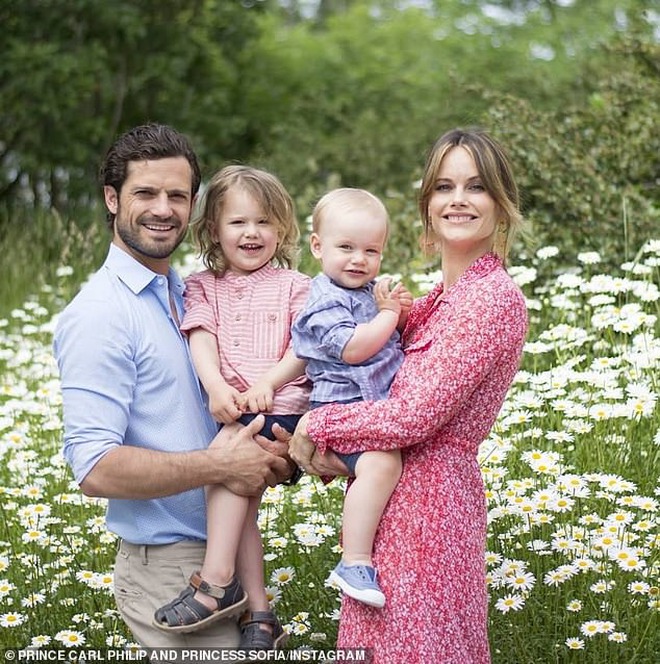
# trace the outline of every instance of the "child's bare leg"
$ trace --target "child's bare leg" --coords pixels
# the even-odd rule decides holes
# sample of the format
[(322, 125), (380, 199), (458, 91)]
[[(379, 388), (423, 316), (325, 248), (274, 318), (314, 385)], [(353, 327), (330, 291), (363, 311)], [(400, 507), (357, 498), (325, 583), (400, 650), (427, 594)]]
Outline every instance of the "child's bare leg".
[[(207, 546), (204, 560), (200, 573), (202, 578), (210, 584), (225, 586), (231, 582), (236, 572), (236, 560), (248, 510), (249, 498), (234, 494), (222, 485), (215, 485), (206, 488), (207, 506)], [(215, 599), (199, 591), (195, 593), (195, 598), (210, 609), (214, 609), (218, 605)]]
[[(249, 597), (249, 608), (250, 612), (261, 611), (268, 611), (270, 607), (265, 588), (263, 550), (261, 535), (258, 528), (257, 519), (260, 502), (260, 498), (250, 498), (242, 536), (238, 549), (237, 564), (237, 570), (242, 585)], [(265, 623), (259, 623), (262, 629), (272, 632), (272, 626)]]
[(356, 476), (345, 497), (343, 512), (342, 539), (343, 554), (342, 561), (349, 566), (358, 564), (372, 566), (372, 551), (375, 534), (385, 507), (401, 475), (401, 455), (399, 449), (390, 451), (369, 451), (362, 454), (356, 465)]

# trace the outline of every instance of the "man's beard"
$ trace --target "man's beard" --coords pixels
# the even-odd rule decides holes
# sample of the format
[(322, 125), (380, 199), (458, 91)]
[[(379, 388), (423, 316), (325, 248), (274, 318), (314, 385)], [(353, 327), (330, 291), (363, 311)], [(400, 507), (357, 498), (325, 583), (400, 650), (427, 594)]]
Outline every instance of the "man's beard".
[[(119, 209), (115, 221), (115, 231), (127, 247), (139, 254), (152, 259), (161, 259), (168, 258), (182, 242), (185, 236), (185, 230), (169, 240), (158, 241), (144, 237), (141, 233), (142, 224), (150, 222), (150, 218), (146, 216), (142, 216), (136, 221), (134, 225), (123, 223), (120, 220)], [(176, 229), (181, 227), (181, 223), (174, 217), (166, 220), (160, 219), (154, 220), (154, 225), (161, 225), (169, 223)]]

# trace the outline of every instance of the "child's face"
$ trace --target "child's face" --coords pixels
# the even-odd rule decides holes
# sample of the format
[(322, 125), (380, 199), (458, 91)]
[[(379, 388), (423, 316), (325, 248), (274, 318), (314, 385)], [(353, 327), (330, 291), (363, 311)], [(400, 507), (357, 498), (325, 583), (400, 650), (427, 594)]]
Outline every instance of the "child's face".
[(269, 262), (273, 257), (277, 248), (278, 238), (277, 220), (267, 217), (257, 200), (247, 191), (240, 187), (233, 187), (227, 191), (221, 215), (217, 221), (212, 234), (214, 241), (220, 243), (227, 265), (227, 269), (238, 274), (247, 275), (257, 270)]
[(387, 219), (382, 215), (374, 215), (373, 210), (348, 209), (340, 207), (336, 209), (328, 208), (324, 214), (319, 233), (312, 233), (310, 240), (311, 253), (321, 262), (324, 273), (340, 286), (350, 289), (357, 289), (367, 284), (378, 275), (383, 251), (387, 235)]

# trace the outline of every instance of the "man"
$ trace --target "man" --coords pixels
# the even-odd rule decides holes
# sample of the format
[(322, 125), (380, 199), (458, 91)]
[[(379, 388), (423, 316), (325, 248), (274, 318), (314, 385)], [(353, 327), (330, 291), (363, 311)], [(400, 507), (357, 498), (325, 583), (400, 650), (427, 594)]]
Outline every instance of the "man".
[(208, 646), (236, 646), (239, 637), (235, 622), (223, 620), (196, 634), (168, 634), (153, 626), (154, 610), (169, 600), (202, 564), (206, 536), (204, 486), (220, 482), (241, 495), (255, 495), (289, 476), (292, 468), (284, 457), (287, 445), (253, 437), (263, 425), (262, 416), (243, 429), (227, 426), (217, 435), (223, 446), (208, 448), (218, 429), (210, 416), (178, 324), (182, 311), (183, 283), (170, 266), (170, 258), (185, 236), (201, 177), (197, 159), (187, 139), (170, 127), (150, 124), (128, 131), (109, 149), (100, 174), (112, 238), (106, 262), (61, 314), (55, 334), (54, 348), (61, 375), (65, 428), (64, 455), (85, 495), (108, 498), (107, 526), (121, 538), (115, 567), (115, 592), (118, 608), (137, 640), (145, 647)]

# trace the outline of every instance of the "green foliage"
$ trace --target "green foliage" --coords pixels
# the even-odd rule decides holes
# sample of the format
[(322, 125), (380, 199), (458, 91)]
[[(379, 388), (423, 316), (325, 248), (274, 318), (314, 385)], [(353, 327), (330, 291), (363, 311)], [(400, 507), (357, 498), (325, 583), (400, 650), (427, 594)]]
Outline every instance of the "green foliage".
[[(570, 252), (581, 248), (601, 251), (615, 261), (630, 258), (630, 247), (640, 245), (654, 234), (660, 221), (660, 135), (657, 130), (657, 119), (660, 115), (660, 76), (649, 68), (627, 59), (628, 67), (624, 67), (602, 82), (586, 104), (551, 112), (537, 110), (527, 101), (507, 96), (488, 95), (492, 105), (484, 121), (508, 148), (516, 165), (518, 181), (524, 197), (525, 211), (534, 224), (536, 236), (540, 244), (555, 244)], [(646, 43), (643, 53), (660, 68), (660, 46)], [(639, 46), (634, 54), (641, 54)]]
[[(571, 247), (602, 248), (610, 255), (624, 255), (621, 236), (628, 245), (639, 244), (658, 220), (658, 132), (653, 129), (658, 113), (658, 45), (650, 20), (651, 0), (576, 0), (572, 3), (463, 0), (419, 3), (390, 0), (345, 0), (318, 3), (266, 0), (229, 3), (216, 0), (177, 0), (109, 3), (98, 0), (5, 2), (0, 2), (3, 58), (0, 62), (0, 228), (31, 216), (32, 210), (56, 208), (65, 220), (85, 216), (97, 199), (96, 169), (105, 149), (118, 131), (147, 120), (170, 122), (192, 136), (207, 175), (229, 161), (249, 161), (277, 172), (296, 200), (303, 220), (317, 198), (333, 185), (362, 186), (386, 199), (394, 222), (386, 270), (404, 273), (418, 267), (413, 182), (419, 177), (427, 148), (436, 136), (452, 126), (481, 123), (493, 130), (514, 153), (528, 216), (535, 222), (538, 239)], [(302, 266), (313, 272), (315, 266), (305, 254)]]
[(3, 2), (0, 6), (0, 22), (3, 26), (0, 77), (0, 200), (4, 207), (53, 208), (70, 211), (72, 205), (90, 201), (96, 192), (95, 176), (102, 153), (120, 130), (148, 121), (168, 122), (191, 134), (202, 157), (229, 145), (242, 127), (232, 120), (232, 96), (237, 75), (233, 61), (253, 36), (253, 14), (237, 3), (221, 3), (210, 0), (127, 1), (108, 3), (103, 0), (77, 0), (73, 2), (32, 0), (20, 3)]

